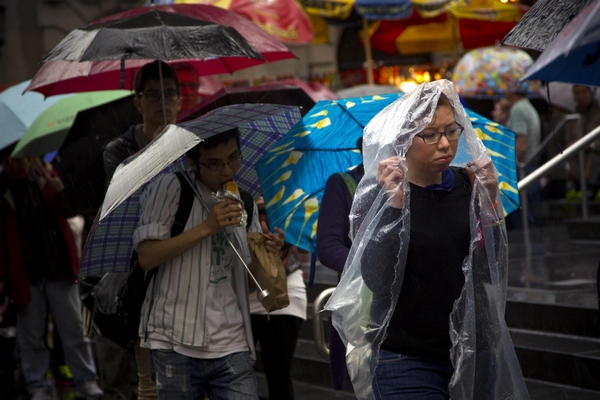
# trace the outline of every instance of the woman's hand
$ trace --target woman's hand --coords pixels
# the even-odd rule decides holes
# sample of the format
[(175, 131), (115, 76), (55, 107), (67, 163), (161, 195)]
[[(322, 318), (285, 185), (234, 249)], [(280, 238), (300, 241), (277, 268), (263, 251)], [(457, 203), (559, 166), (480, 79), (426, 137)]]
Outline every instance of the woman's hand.
[[(490, 159), (489, 161), (478, 162), (472, 161), (467, 164), (466, 172), (470, 180), (472, 188), (474, 184), (476, 177), (477, 177), (487, 190), (491, 200), (494, 201), (496, 200), (499, 188), (498, 187), (498, 177), (497, 172)], [(475, 172), (471, 167), (475, 166)]]
[(240, 224), (242, 213), (242, 208), (239, 201), (230, 199), (219, 203), (214, 206), (206, 220), (205, 223), (208, 228), (211, 235), (219, 232), (229, 226), (234, 226)]
[(284, 243), (284, 232), (279, 228), (275, 228), (276, 233), (270, 232), (268, 227), (265, 221), (261, 221), (261, 226), (264, 234), (270, 237), (265, 242), (265, 248), (270, 252), (274, 254), (279, 254), (279, 252), (282, 248)]
[(384, 189), (389, 199), (389, 205), (395, 208), (402, 208), (404, 203), (404, 193), (402, 184), (405, 174), (405, 168), (398, 156), (394, 156), (380, 162), (378, 166), (377, 181)]

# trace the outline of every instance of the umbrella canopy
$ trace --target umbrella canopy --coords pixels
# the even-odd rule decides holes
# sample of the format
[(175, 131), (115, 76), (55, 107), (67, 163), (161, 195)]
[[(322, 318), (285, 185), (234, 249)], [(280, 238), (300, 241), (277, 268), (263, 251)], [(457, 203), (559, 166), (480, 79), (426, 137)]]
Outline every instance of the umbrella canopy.
[(277, 82), (281, 82), (280, 83), (298, 87), (308, 94), (315, 103), (321, 100), (332, 100), (340, 97), (324, 85), (318, 82), (309, 81), (297, 79), (285, 79)]
[[(70, 39), (65, 38), (45, 59), (45, 63), (36, 74), (27, 90), (37, 91), (47, 96), (58, 94), (86, 91), (116, 89), (132, 89), (135, 74), (143, 65), (156, 59), (175, 63), (185, 61), (193, 64), (200, 76), (222, 73), (228, 73), (267, 62), (295, 58), (289, 49), (245, 18), (231, 11), (207, 5), (179, 4), (137, 8), (98, 20), (81, 30), (76, 30)], [(159, 19), (175, 23), (190, 24), (195, 21), (197, 27), (178, 27), (187, 33), (187, 39), (182, 42), (175, 42), (171, 48), (158, 39), (155, 32), (142, 34), (140, 26), (140, 40), (125, 46), (115, 46), (113, 40), (106, 43), (107, 50), (112, 51), (116, 48), (120, 48), (122, 52), (109, 54), (99, 52), (94, 56), (83, 52), (83, 38), (94, 39), (101, 30), (96, 30), (97, 27), (137, 20), (151, 23)], [(229, 34), (229, 40), (223, 40), (220, 34), (214, 41), (206, 36), (207, 41), (199, 34), (200, 30), (207, 22), (216, 23), (225, 27), (219, 31)], [(228, 56), (221, 47), (222, 42), (235, 53)], [(146, 52), (145, 46), (154, 50), (161, 43), (160, 52)], [(236, 37), (237, 46), (229, 42)], [(239, 35), (232, 33), (230, 28), (234, 28)], [(208, 56), (210, 51), (214, 51), (214, 56)], [(246, 55), (238, 54), (243, 49)], [(133, 29), (131, 33), (135, 33), (139, 29)], [(70, 42), (77, 47), (69, 47)], [(79, 59), (80, 62), (67, 61)], [(199, 57), (191, 56), (196, 52)]]
[(454, 5), (442, 14), (435, 13), (427, 18), (416, 11), (407, 19), (395, 21), (381, 21), (370, 28), (371, 44), (373, 48), (387, 53), (406, 55), (445, 51), (456, 51), (458, 43), (465, 50), (486, 46), (493, 45), (500, 40), (512, 29), (523, 14), (524, 10), (515, 5), (487, 1), (482, 6), (474, 3), (464, 6)]
[(457, 0), (412, 0), (413, 5), (416, 11), (421, 15), (426, 18), (431, 18), (436, 17), (444, 13), (455, 3), (457, 3)]
[(301, 107), (303, 115), (315, 105), (315, 103), (308, 94), (298, 87), (279, 83), (271, 83), (273, 84), (250, 87), (227, 87), (220, 90), (210, 97), (205, 99), (196, 106), (182, 113), (178, 117), (178, 121), (181, 122), (192, 120), (213, 110), (226, 105), (249, 103), (260, 103), (285, 105)]
[(102, 209), (95, 221), (87, 243), (79, 274), (81, 276), (90, 276), (108, 272), (124, 272), (128, 270), (133, 247), (131, 239), (139, 218), (139, 198), (143, 185), (158, 174), (173, 170), (173, 163), (177, 162), (181, 168), (186, 168), (182, 155), (188, 150), (204, 139), (237, 127), (240, 131), (240, 141), (243, 159), (236, 181), (241, 188), (258, 197), (260, 190), (257, 176), (253, 168), (254, 163), (301, 118), (297, 107), (268, 104), (237, 104), (219, 108), (195, 120), (175, 125), (170, 125), (145, 148), (122, 164), (116, 171), (107, 192)]
[(523, 79), (528, 80), (536, 79), (546, 81), (554, 81), (567, 82), (593, 86), (600, 86), (600, 75), (598, 69), (600, 58), (600, 0), (594, 0), (571, 21), (549, 45), (527, 72)]
[(528, 69), (533, 63), (533, 59), (527, 53), (522, 50), (511, 48), (494, 46), (472, 50), (464, 55), (455, 66), (452, 79), (457, 86), (457, 90), (461, 96), (483, 98), (495, 98), (503, 96), (508, 92), (520, 90), (530, 96), (539, 96), (539, 82), (519, 82), (525, 75)]
[[(321, 101), (256, 164), (270, 225), (284, 229), (286, 241), (311, 252), (315, 253), (318, 212), (326, 181), (334, 173), (351, 170), (362, 162), (360, 151), (356, 149), (356, 142), (362, 135), (364, 126), (380, 111), (403, 95), (403, 93), (393, 93), (366, 97), (341, 99), (332, 101)], [(476, 133), (486, 146), (499, 173), (501, 195), (506, 214), (519, 207), (514, 145), (514, 133), (492, 122), (477, 114), (467, 110)], [(469, 161), (457, 156), (455, 162), (464, 165)]]
[(591, 0), (538, 0), (522, 18), (512, 30), (503, 38), (501, 44), (511, 46), (530, 49), (540, 51), (544, 51), (548, 45), (558, 34)]
[(163, 0), (153, 2), (156, 4), (207, 4), (233, 11), (247, 18), (268, 33), (283, 42), (299, 44), (306, 44), (311, 42), (312, 37), (310, 20), (299, 4), (294, 0)]
[(4, 90), (0, 94), (0, 121), (3, 121), (0, 125), (0, 150), (18, 141), (41, 113), (58, 101), (72, 95), (57, 96), (50, 99), (45, 99), (40, 93), (23, 93), (31, 81), (27, 80)]
[(130, 92), (118, 90), (116, 91), (105, 91), (81, 93), (61, 99), (48, 108), (39, 115), (27, 130), (17, 144), (10, 157), (41, 156), (45, 154), (59, 149), (68, 133), (75, 119), (78, 112), (84, 110), (130, 95)]
[(65, 187), (64, 192), (77, 213), (89, 216), (92, 221), (101, 205), (106, 188), (106, 178), (102, 156), (104, 146), (110, 141), (118, 137), (133, 124), (143, 123), (141, 113), (134, 107), (133, 94), (102, 105), (79, 112), (76, 117), (64, 141), (57, 154), (52, 161), (52, 165), (61, 178)]
[(335, 93), (341, 98), (358, 97), (367, 96), (371, 96), (379, 94), (394, 93), (400, 92), (400, 89), (395, 86), (387, 85), (372, 85), (365, 84), (339, 90)]
[(413, 12), (413, 7), (412, 0), (355, 0), (355, 7), (359, 15), (360, 15), (369, 20), (383, 20), (381, 19), (394, 20), (408, 18)]
[(210, 21), (176, 13), (166, 12), (151, 8), (148, 12), (94, 23), (71, 31), (63, 40), (46, 55), (42, 61), (79, 61), (143, 59), (176, 60), (186, 59), (215, 60), (226, 65), (228, 57), (262, 58), (259, 52), (252, 47), (235, 29)]
[[(540, 93), (547, 103), (553, 106), (557, 106), (571, 113), (576, 113), (577, 104), (573, 94), (573, 89), (575, 85), (563, 82), (550, 82), (546, 85), (542, 86)], [(593, 99), (600, 104), (600, 90), (592, 88), (593, 95)]]

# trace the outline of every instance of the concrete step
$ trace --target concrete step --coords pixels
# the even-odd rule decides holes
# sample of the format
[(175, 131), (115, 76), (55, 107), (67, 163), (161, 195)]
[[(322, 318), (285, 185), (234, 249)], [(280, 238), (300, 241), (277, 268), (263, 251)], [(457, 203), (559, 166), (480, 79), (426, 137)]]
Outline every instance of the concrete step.
[[(556, 304), (550, 304), (539, 302), (515, 301), (508, 300), (506, 305), (505, 320), (509, 328), (529, 330), (551, 333), (570, 335), (587, 338), (600, 339), (600, 314), (597, 308), (581, 307), (571, 306)], [(538, 301), (542, 301), (545, 293), (549, 296), (554, 296), (553, 292), (537, 290)], [(571, 292), (570, 297), (577, 296)], [(593, 294), (594, 298), (598, 295)]]
[[(534, 204), (530, 206), (534, 217), (537, 223), (548, 224), (553, 224), (562, 223), (564, 220), (572, 218), (580, 218), (582, 215), (581, 200), (566, 200), (545, 200)], [(589, 201), (588, 204), (588, 211), (589, 215), (594, 216), (600, 215), (600, 202)]]
[(572, 241), (587, 242), (600, 242), (600, 218), (597, 216), (591, 216), (587, 219), (579, 218), (573, 218), (565, 219), (564, 222), (568, 230), (569, 236)]
[(554, 383), (578, 387), (583, 389), (600, 391), (600, 339), (520, 329), (509, 329), (515, 350), (522, 370), (525, 377)]
[(530, 400), (600, 400), (600, 392), (583, 389), (566, 385), (560, 385), (547, 382), (530, 379), (524, 379), (529, 393)]

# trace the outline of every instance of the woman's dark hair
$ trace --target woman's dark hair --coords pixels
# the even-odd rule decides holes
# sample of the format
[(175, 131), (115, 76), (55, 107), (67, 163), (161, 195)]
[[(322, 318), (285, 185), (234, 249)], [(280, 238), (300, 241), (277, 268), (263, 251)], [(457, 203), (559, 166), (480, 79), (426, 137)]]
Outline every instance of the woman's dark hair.
[(241, 152), (240, 141), (240, 132), (237, 127), (232, 129), (228, 130), (210, 137), (201, 142), (186, 153), (186, 156), (190, 158), (196, 162), (199, 158), (200, 154), (200, 150), (207, 150), (216, 147), (221, 144), (226, 143), (230, 140), (235, 138), (238, 147)]
[(443, 93), (441, 93), (437, 104), (436, 109), (442, 106), (446, 106), (450, 108), (454, 111), (454, 108), (449, 98)]
[(177, 89), (179, 89), (179, 81), (175, 70), (169, 65), (161, 61), (157, 60), (151, 63), (146, 64), (137, 72), (134, 81), (134, 96), (139, 98), (144, 89), (146, 83), (151, 80), (160, 81), (159, 63), (160, 64), (163, 80), (163, 82), (169, 79), (173, 81)]

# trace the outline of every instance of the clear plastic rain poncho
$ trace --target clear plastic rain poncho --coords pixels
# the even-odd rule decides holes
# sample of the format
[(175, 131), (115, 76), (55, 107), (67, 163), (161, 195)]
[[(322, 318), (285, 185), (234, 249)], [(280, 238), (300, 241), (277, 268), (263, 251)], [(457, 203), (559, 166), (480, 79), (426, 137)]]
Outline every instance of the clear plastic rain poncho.
[[(393, 156), (398, 156), (404, 161), (415, 134), (419, 133), (431, 123), (441, 92), (449, 98), (454, 109), (456, 121), (465, 128), (459, 140), (457, 154), (451, 165), (465, 167), (472, 159), (475, 163), (489, 161), (490, 157), (481, 141), (477, 137), (450, 80), (442, 80), (423, 84), (387, 107), (374, 117), (364, 130), (363, 147), (365, 174), (358, 186), (350, 215), (352, 246), (341, 280), (324, 309), (331, 310), (333, 323), (347, 348), (346, 361), (357, 399), (370, 399), (374, 397), (371, 386), (378, 351), (383, 340), (401, 290), (410, 237), (410, 187), (405, 178), (400, 184), (404, 192), (404, 206), (398, 218), (382, 226), (380, 220), (389, 206), (387, 193), (376, 181), (379, 162)], [(457, 400), (504, 399), (528, 399), (528, 395), (504, 318), (506, 295), (508, 252), (507, 233), (502, 219), (503, 213), (497, 189), (489, 191), (484, 184), (487, 180), (483, 171), (475, 169), (476, 180), (473, 184), (469, 209), (470, 227), (470, 248), (462, 266), (465, 282), (459, 298), (454, 304), (449, 323), (451, 346), (450, 356), (454, 369), (449, 385), (450, 398)], [(384, 249), (378, 248), (379, 238), (386, 235), (398, 235), (400, 243), (397, 265), (390, 265), (394, 279), (389, 285), (389, 293), (377, 294), (377, 301), (363, 279), (360, 267), (368, 267), (368, 260)]]

